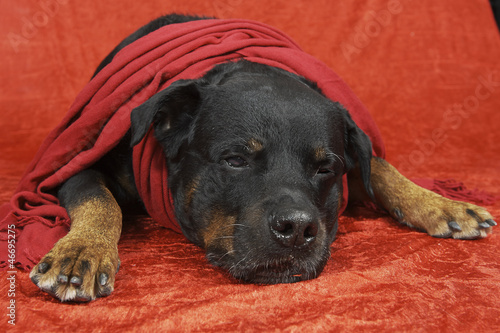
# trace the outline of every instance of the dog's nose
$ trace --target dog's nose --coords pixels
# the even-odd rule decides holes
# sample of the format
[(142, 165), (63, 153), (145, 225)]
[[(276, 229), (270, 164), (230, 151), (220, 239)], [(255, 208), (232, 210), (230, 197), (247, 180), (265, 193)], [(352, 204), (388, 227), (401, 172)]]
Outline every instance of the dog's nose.
[(318, 232), (318, 223), (311, 213), (302, 210), (294, 209), (289, 209), (275, 215), (271, 220), (270, 224), (271, 232), (275, 240), (280, 244), (286, 247), (300, 247), (309, 245), (314, 241)]

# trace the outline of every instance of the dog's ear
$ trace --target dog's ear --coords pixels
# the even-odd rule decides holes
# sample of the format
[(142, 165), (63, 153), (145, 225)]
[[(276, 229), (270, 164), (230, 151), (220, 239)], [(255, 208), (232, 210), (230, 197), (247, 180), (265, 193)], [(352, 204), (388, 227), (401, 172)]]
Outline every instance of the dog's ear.
[(181, 80), (175, 82), (165, 89), (156, 94), (139, 106), (132, 110), (131, 117), (131, 147), (137, 145), (144, 137), (148, 131), (151, 125), (153, 125), (155, 138), (163, 145), (168, 157), (173, 157), (189, 134), (190, 128), (201, 100), (201, 94), (197, 82), (193, 80)]
[(360, 129), (352, 119), (347, 111), (343, 107), (339, 106), (343, 112), (345, 134), (344, 135), (345, 172), (347, 172), (359, 165), (361, 178), (366, 191), (372, 200), (374, 200), (374, 196), (370, 181), (371, 169), (372, 147), (371, 141), (367, 135)]

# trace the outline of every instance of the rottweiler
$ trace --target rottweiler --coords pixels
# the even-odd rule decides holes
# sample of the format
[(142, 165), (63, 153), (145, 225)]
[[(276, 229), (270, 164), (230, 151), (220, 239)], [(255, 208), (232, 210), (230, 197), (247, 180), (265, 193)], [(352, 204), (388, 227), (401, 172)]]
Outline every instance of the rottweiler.
[[(30, 276), (36, 285), (62, 301), (87, 301), (110, 294), (114, 288), (115, 276), (120, 264), (117, 246), (122, 226), (122, 208), (140, 201), (132, 170), (132, 147), (140, 142), (152, 124), (156, 139), (161, 143), (167, 161), (168, 185), (173, 197), (177, 220), (188, 240), (205, 249), (209, 262), (226, 270), (238, 280), (259, 284), (291, 283), (314, 278), (320, 274), (330, 256), (330, 245), (334, 241), (337, 229), (338, 212), (343, 192), (342, 178), (347, 172), (350, 199), (374, 201), (400, 222), (436, 237), (470, 239), (486, 237), (496, 224), (490, 214), (482, 208), (468, 203), (453, 201), (415, 185), (384, 160), (373, 156), (370, 139), (353, 121), (346, 110), (338, 103), (326, 98), (314, 82), (281, 69), (244, 60), (217, 65), (199, 79), (177, 81), (132, 111), (131, 128), (120, 144), (93, 166), (70, 178), (58, 189), (57, 196), (72, 220), (71, 229), (33, 269)], [(139, 38), (165, 25), (211, 18), (172, 14), (161, 17), (149, 23), (121, 42), (100, 64), (94, 75), (111, 62), (118, 51)]]

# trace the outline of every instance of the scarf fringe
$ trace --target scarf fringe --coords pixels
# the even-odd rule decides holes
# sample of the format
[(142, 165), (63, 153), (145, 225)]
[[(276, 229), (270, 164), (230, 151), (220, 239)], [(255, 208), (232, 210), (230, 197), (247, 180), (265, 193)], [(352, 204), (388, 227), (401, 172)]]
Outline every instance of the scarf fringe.
[(438, 179), (411, 179), (415, 184), (432, 191), (445, 197), (453, 200), (464, 201), (487, 206), (493, 205), (500, 197), (492, 195), (484, 191), (477, 189), (469, 189), (461, 182), (451, 179), (440, 180)]
[[(62, 217), (48, 218), (37, 216), (20, 216), (11, 211), (1, 222), (0, 227), (0, 243), (7, 250), (0, 253), (0, 270), (14, 270), (15, 268), (27, 271), (31, 270), (36, 264), (54, 245), (54, 239), (62, 237), (70, 229), (70, 220)], [(37, 239), (38, 245), (34, 251), (29, 244), (47, 229), (58, 236), (53, 238), (47, 237), (41, 239)], [(9, 243), (13, 238), (15, 241), (15, 253), (9, 253), (8, 248)]]

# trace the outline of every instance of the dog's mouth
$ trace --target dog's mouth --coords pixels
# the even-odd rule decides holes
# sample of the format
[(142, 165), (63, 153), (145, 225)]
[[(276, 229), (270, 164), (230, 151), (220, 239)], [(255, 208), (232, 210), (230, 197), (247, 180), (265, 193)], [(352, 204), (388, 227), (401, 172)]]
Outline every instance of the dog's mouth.
[(316, 270), (307, 270), (302, 268), (277, 266), (264, 264), (253, 269), (252, 271), (234, 272), (233, 276), (243, 281), (258, 284), (268, 284), (289, 283), (293, 283), (305, 280), (316, 278), (318, 274)]
[(269, 259), (264, 258), (254, 259), (249, 259), (248, 256), (242, 259), (234, 258), (227, 260), (214, 260), (216, 256), (208, 254), (207, 257), (211, 263), (225, 269), (235, 278), (243, 282), (258, 284), (269, 284), (292, 283), (316, 278), (322, 271), (329, 257), (330, 252), (328, 251), (318, 258), (311, 257), (297, 258), (291, 255), (286, 257)]

